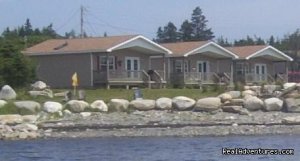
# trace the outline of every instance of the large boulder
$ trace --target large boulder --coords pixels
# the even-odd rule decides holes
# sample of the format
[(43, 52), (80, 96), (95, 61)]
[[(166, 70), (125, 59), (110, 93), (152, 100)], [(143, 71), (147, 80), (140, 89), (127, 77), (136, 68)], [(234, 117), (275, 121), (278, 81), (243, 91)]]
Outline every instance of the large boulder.
[(108, 105), (109, 106), (109, 110), (112, 111), (116, 111), (123, 112), (128, 110), (129, 102), (128, 100), (122, 99), (111, 99)]
[(172, 106), (177, 109), (180, 110), (185, 110), (193, 108), (196, 102), (195, 100), (184, 96), (176, 96), (178, 97), (174, 97), (172, 100)]
[(31, 84), (31, 86), (33, 89), (34, 90), (43, 90), (47, 88), (46, 82), (45, 84), (43, 81), (36, 81), (35, 83)]
[(248, 109), (250, 111), (254, 111), (258, 110), (263, 109), (264, 105), (264, 102), (262, 100), (255, 96), (250, 96), (252, 97), (247, 97), (247, 99), (245, 99), (244, 104), (244, 108)]
[(232, 99), (236, 99), (241, 97), (241, 92), (239, 91), (230, 91), (225, 93), (229, 93), (227, 94), (231, 95)]
[(291, 98), (287, 98), (286, 100), (285, 98), (285, 103), (287, 112), (296, 112), (296, 113), (300, 112), (300, 99)]
[(21, 115), (22, 114), (36, 114), (39, 110), (40, 112), (41, 107), (40, 103), (33, 101), (16, 101), (18, 102), (14, 102), (14, 104), (19, 110)]
[(0, 108), (4, 107), (7, 103), (8, 102), (4, 100), (0, 100)]
[(43, 109), (45, 112), (52, 113), (56, 113), (62, 110), (63, 107), (62, 104), (61, 104), (58, 102), (48, 101), (43, 104)]
[(224, 93), (218, 96), (218, 98), (220, 98), (222, 103), (227, 102), (225, 101), (230, 101), (232, 98), (232, 96), (228, 93)]
[(242, 92), (242, 96), (245, 97), (250, 95), (251, 96), (257, 96), (257, 93), (251, 90), (246, 90)]
[(28, 91), (29, 95), (33, 97), (41, 96), (45, 96), (51, 98), (53, 98), (53, 94), (52, 90), (48, 89), (44, 89), (43, 91)]
[(4, 85), (1, 90), (0, 93), (0, 99), (8, 100), (15, 99), (16, 99), (17, 95), (13, 88), (12, 88), (8, 85)]
[(244, 104), (244, 99), (234, 99), (230, 100), (230, 102), (226, 105), (232, 105), (239, 106), (243, 106)]
[(156, 108), (163, 110), (168, 110), (172, 109), (172, 99), (164, 97), (157, 99), (156, 102)]
[(265, 99), (264, 102), (265, 105), (264, 108), (266, 111), (280, 111), (282, 109), (283, 105), (283, 101), (277, 98), (267, 98), (269, 99)]
[(90, 104), (90, 109), (91, 107), (92, 111), (103, 112), (108, 112), (108, 107), (103, 100), (98, 100), (94, 101), (94, 102)]
[(82, 112), (87, 108), (89, 108), (89, 104), (87, 102), (80, 100), (70, 100), (70, 101), (66, 103), (66, 109), (68, 109), (72, 112), (73, 112), (77, 113)]
[(284, 83), (283, 88), (286, 89), (296, 87), (297, 83), (291, 82), (287, 82), (289, 83)]
[(141, 110), (145, 111), (143, 110), (151, 110), (155, 108), (155, 100), (148, 100), (144, 99), (140, 99), (138, 100), (134, 100), (130, 102), (129, 106), (135, 109)]
[(194, 110), (197, 111), (202, 111), (209, 112), (218, 110), (221, 106), (221, 99), (217, 97), (210, 97), (206, 98), (203, 98), (198, 100), (194, 107)]

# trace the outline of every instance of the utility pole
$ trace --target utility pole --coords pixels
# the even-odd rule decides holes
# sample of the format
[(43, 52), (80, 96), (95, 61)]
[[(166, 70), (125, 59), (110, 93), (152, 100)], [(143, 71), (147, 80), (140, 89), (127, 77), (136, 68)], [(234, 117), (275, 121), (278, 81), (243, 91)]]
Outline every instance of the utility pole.
[(80, 10), (80, 14), (81, 12), (80, 17), (80, 38), (83, 38), (83, 22), (84, 24), (83, 17), (84, 12), (83, 14), (84, 11), (84, 8), (81, 4)]

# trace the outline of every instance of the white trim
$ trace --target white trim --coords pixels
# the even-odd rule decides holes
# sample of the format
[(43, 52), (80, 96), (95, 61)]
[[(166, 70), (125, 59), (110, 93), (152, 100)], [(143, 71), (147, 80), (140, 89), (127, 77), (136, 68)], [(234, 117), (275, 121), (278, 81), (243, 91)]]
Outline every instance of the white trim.
[(203, 48), (208, 46), (211, 45), (212, 45), (227, 53), (232, 56), (236, 59), (238, 58), (238, 56), (230, 51), (224, 48), (213, 42), (208, 42), (210, 43), (206, 43), (206, 44), (199, 47), (190, 51), (185, 54), (184, 53), (184, 57), (186, 57), (195, 52), (198, 50), (203, 49)]
[[(209, 65), (209, 61), (203, 60), (199, 60), (198, 62), (197, 60), (196, 66), (197, 64), (196, 68), (196, 72), (203, 73), (209, 73), (210, 71)], [(206, 72), (203, 72), (203, 65), (204, 61), (206, 64)], [(202, 64), (202, 71), (199, 71), (199, 64)]]
[(150, 40), (143, 36), (139, 35), (137, 36), (132, 38), (128, 40), (114, 46), (106, 50), (107, 52), (111, 52), (115, 49), (120, 47), (133, 41), (140, 38), (153, 45), (156, 47), (157, 47), (164, 51), (168, 54), (172, 54), (172, 52), (166, 48)]
[(284, 57), (288, 59), (288, 61), (293, 61), (293, 59), (287, 55), (275, 48), (271, 46), (268, 46), (252, 54), (247, 57), (246, 56), (246, 60), (248, 60), (256, 55), (257, 55), (262, 52), (269, 49), (273, 50), (278, 53)]
[(149, 56), (150, 59), (161, 58), (163, 58), (163, 56)]
[[(108, 60), (106, 60), (107, 58), (107, 56), (103, 55), (100, 55), (99, 58), (100, 58), (99, 61), (100, 70), (101, 70), (101, 66), (105, 64), (100, 63), (102, 62), (100, 61), (104, 59), (104, 60), (108, 61), (106, 62), (105, 66), (106, 64), (106, 68), (109, 68), (110, 64), (109, 65), (109, 59), (112, 58), (113, 62), (113, 69), (108, 69), (111, 70), (116, 70), (115, 66), (116, 68), (115, 56), (111, 55), (108, 56), (108, 59)], [(107, 65), (108, 63), (108, 67)]]
[[(125, 64), (124, 62), (125, 66), (125, 70), (129, 70), (127, 68), (127, 60), (137, 60), (138, 62), (138, 67), (137, 71), (141, 70), (140, 69), (140, 58), (138, 57), (125, 57)], [(133, 64), (133, 69), (131, 69), (132, 72), (134, 69), (134, 65)], [(132, 66), (131, 65), (131, 67), (132, 67)]]

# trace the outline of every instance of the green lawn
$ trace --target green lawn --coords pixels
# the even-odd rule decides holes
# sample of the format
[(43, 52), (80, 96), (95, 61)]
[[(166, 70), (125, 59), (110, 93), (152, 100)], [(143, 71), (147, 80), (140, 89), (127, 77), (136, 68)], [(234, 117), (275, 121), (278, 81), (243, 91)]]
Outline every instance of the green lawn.
[[(192, 98), (197, 100), (197, 99), (210, 96), (215, 96), (219, 94), (221, 92), (209, 90), (204, 92), (198, 89), (141, 89), (143, 96), (144, 99), (156, 99), (162, 97), (167, 97), (172, 98), (176, 96), (184, 96)], [(86, 95), (86, 101), (90, 103), (96, 100), (103, 100), (106, 102), (113, 98), (120, 98), (130, 100), (134, 99), (133, 98), (134, 90), (118, 89), (109, 89), (111, 90), (103, 89), (87, 89), (86, 91), (85, 89)], [(17, 100), (34, 100), (39, 102), (42, 103), (50, 100), (55, 101), (62, 102), (63, 97), (55, 97), (51, 99), (43, 96), (38, 96), (37, 98), (33, 98), (27, 94), (26, 90), (22, 89), (20, 89), (16, 91), (18, 95)], [(53, 93), (65, 91), (67, 90), (56, 89), (53, 89)]]

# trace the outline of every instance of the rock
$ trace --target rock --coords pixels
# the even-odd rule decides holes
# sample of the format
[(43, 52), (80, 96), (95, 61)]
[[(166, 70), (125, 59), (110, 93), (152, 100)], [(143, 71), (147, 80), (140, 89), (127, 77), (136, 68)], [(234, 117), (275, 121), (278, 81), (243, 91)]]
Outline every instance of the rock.
[(32, 101), (16, 101), (18, 102), (14, 102), (14, 104), (19, 110), (20, 114), (36, 114), (39, 110), (40, 112), (41, 106), (38, 102)]
[(24, 124), (19, 124), (13, 127), (13, 129), (17, 130), (18, 131), (37, 131), (38, 129), (38, 127), (37, 126), (33, 124), (26, 123)]
[(168, 110), (172, 109), (172, 99), (164, 97), (157, 99), (156, 102), (156, 108), (163, 110)]
[(31, 84), (31, 86), (33, 89), (34, 90), (43, 90), (47, 88), (47, 87), (46, 83), (45, 83), (41, 81), (36, 81), (35, 83)]
[(246, 90), (242, 92), (242, 96), (245, 97), (248, 95), (253, 96), (257, 96), (256, 92), (255, 92), (251, 90)]
[(65, 96), (68, 91), (63, 92), (55, 93), (54, 92), (54, 97), (65, 97)]
[(287, 117), (286, 117), (282, 119), (282, 123), (287, 124), (300, 124), (300, 116), (289, 116)]
[(243, 108), (239, 111), (240, 116), (241, 115), (246, 115), (250, 116), (251, 115), (249, 111), (247, 109)]
[(267, 98), (269, 99), (265, 99), (264, 102), (265, 105), (264, 108), (266, 111), (280, 111), (282, 109), (283, 105), (283, 101), (277, 98)]
[(225, 101), (230, 101), (232, 98), (232, 96), (228, 93), (224, 93), (218, 96), (221, 100), (222, 103), (227, 102)]
[(244, 99), (232, 99), (228, 105), (242, 106), (243, 106), (244, 102)]
[(251, 111), (255, 111), (258, 110), (263, 109), (264, 105), (264, 102), (262, 100), (255, 96), (251, 96), (253, 97), (248, 97), (244, 102), (244, 107), (249, 110)]
[(63, 111), (63, 115), (66, 116), (71, 116), (72, 114), (72, 112), (66, 109), (64, 110)]
[(108, 105), (109, 106), (109, 110), (113, 111), (117, 111), (122, 112), (127, 111), (129, 105), (129, 101), (124, 99), (111, 99)]
[(283, 88), (286, 89), (293, 87), (296, 87), (297, 83), (291, 82), (287, 82), (289, 83), (284, 83)]
[(23, 118), (23, 122), (34, 123), (37, 121), (37, 116), (35, 115), (23, 115), (22, 118)]
[(196, 102), (195, 100), (184, 96), (176, 96), (178, 97), (174, 97), (172, 100), (172, 106), (177, 109), (180, 110), (185, 110), (193, 108)]
[(250, 86), (244, 86), (244, 90), (250, 90)]
[(235, 113), (240, 113), (243, 108), (242, 106), (223, 106), (222, 109), (224, 112)]
[(108, 107), (105, 103), (105, 102), (101, 100), (97, 100), (93, 102), (90, 106), (90, 108), (94, 111), (104, 112), (108, 112)]
[(9, 115), (0, 115), (0, 124), (15, 124), (22, 123), (23, 121), (23, 117), (21, 115), (15, 114), (11, 114)]
[(283, 89), (283, 90), (280, 95), (276, 96), (278, 97), (282, 97), (290, 93), (296, 92), (297, 93), (298, 93), (296, 83), (295, 85), (287, 86), (287, 88)]
[(0, 99), (8, 100), (15, 99), (16, 99), (17, 95), (15, 91), (8, 85), (4, 85), (1, 90), (0, 93)]
[(0, 100), (0, 108), (4, 107), (7, 103), (8, 102), (4, 100)]
[(76, 113), (82, 112), (87, 108), (89, 108), (89, 104), (87, 102), (80, 100), (73, 100), (69, 101), (66, 105), (66, 108), (70, 110), (71, 112), (75, 112)]
[(274, 85), (264, 85), (263, 88), (264, 93), (269, 94), (267, 95), (272, 95), (273, 94), (275, 90), (280, 89), (280, 86)]
[(225, 92), (231, 95), (232, 99), (236, 99), (241, 97), (241, 92), (239, 91), (228, 91), (230, 92)]
[(62, 105), (60, 103), (51, 101), (48, 101), (44, 103), (43, 108), (44, 111), (50, 113), (54, 113), (58, 112), (62, 110)]
[(154, 100), (138, 99), (139, 100), (134, 100), (130, 102), (129, 106), (135, 109), (141, 110), (145, 111), (143, 110), (151, 110), (155, 108), (155, 102)]
[(198, 100), (194, 108), (195, 111), (203, 111), (208, 112), (215, 111), (219, 109), (220, 109), (221, 105), (221, 99), (217, 97), (209, 97), (207, 98), (203, 98)]
[(91, 112), (82, 112), (79, 114), (83, 117), (87, 117), (91, 116)]
[(300, 99), (291, 98), (287, 98), (286, 100), (285, 98), (285, 103), (287, 112), (300, 112)]
[(28, 91), (28, 92), (31, 97), (44, 96), (51, 98), (53, 98), (53, 94), (52, 90), (48, 89), (46, 89), (42, 91)]

